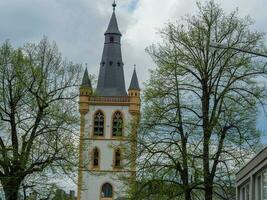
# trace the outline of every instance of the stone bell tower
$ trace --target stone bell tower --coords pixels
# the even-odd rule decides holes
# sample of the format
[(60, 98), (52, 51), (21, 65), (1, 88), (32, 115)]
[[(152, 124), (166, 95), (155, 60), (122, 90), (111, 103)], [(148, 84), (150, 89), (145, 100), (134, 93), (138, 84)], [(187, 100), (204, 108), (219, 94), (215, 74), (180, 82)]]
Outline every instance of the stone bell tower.
[(136, 146), (135, 139), (137, 135), (137, 129), (140, 113), (140, 90), (136, 70), (134, 70), (129, 89), (127, 94), (125, 87), (124, 70), (123, 72), (124, 64), (122, 59), (121, 46), (121, 34), (119, 30), (115, 12), (116, 5), (114, 1), (113, 6), (113, 11), (105, 36), (104, 47), (99, 72), (97, 87), (93, 90), (86, 68), (80, 88), (79, 102), (80, 122), (79, 170), (78, 179), (78, 200), (112, 200), (121, 199), (127, 196), (126, 192), (128, 187), (124, 178), (122, 181), (121, 177), (129, 177), (134, 178), (136, 169), (135, 164)]

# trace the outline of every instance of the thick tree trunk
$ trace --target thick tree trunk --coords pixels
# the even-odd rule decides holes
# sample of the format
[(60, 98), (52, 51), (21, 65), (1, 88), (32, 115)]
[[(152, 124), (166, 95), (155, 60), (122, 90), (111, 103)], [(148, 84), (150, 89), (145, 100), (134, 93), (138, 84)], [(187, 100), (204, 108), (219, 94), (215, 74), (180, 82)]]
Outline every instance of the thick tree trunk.
[(189, 185), (189, 177), (188, 166), (187, 161), (188, 163), (187, 154), (187, 146), (186, 148), (187, 141), (187, 137), (186, 139), (183, 135), (182, 143), (183, 159), (183, 167), (184, 169), (182, 174), (181, 175), (185, 189), (184, 187), (185, 199), (186, 200), (191, 200), (191, 191)]
[(204, 182), (205, 196), (205, 200), (212, 200), (213, 190), (213, 182), (211, 178), (210, 167), (210, 163), (209, 157), (210, 159), (209, 150), (209, 140), (210, 140), (208, 136), (204, 136), (205, 138), (204, 137), (203, 154), (203, 162), (204, 178)]
[(205, 200), (212, 200), (213, 198), (213, 187), (211, 181), (207, 181), (206, 183), (205, 181)]
[(189, 189), (185, 191), (185, 200), (191, 200), (191, 191)]
[(18, 200), (19, 189), (21, 182), (21, 181), (15, 178), (8, 178), (8, 180), (1, 181), (5, 195), (6, 200)]
[(209, 114), (210, 98), (208, 90), (208, 76), (206, 75), (203, 80), (202, 85), (202, 90), (203, 94), (202, 99), (202, 105), (203, 125), (203, 133), (204, 137), (203, 142), (203, 161), (204, 179), (205, 199), (206, 200), (212, 200), (213, 194), (213, 179), (211, 178), (210, 167), (210, 149), (211, 125), (209, 122)]

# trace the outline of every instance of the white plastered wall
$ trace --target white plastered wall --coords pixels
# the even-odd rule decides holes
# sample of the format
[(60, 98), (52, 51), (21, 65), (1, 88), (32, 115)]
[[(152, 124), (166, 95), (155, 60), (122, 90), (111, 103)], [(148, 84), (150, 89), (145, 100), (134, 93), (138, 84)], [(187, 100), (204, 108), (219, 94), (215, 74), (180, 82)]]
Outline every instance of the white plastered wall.
[[(112, 116), (115, 111), (119, 111), (122, 112), (124, 121), (124, 136), (128, 135), (130, 129), (131, 115), (129, 112), (129, 106), (90, 106), (90, 110), (85, 116), (84, 143), (83, 159), (86, 169), (83, 173), (81, 200), (100, 200), (101, 186), (105, 183), (110, 183), (113, 187), (114, 195), (114, 199), (120, 196), (124, 196), (123, 191), (125, 191), (125, 184), (121, 181), (120, 176), (128, 176), (131, 174), (128, 172), (113, 172), (113, 163), (114, 149), (117, 147), (123, 147), (126, 142), (122, 140), (106, 140), (112, 138)], [(94, 113), (99, 110), (100, 110), (104, 113), (105, 117), (104, 132), (104, 136), (105, 140), (95, 140), (89, 139), (92, 135), (93, 129), (93, 119)], [(91, 152), (96, 146), (100, 151), (100, 171), (90, 171), (91, 161)]]

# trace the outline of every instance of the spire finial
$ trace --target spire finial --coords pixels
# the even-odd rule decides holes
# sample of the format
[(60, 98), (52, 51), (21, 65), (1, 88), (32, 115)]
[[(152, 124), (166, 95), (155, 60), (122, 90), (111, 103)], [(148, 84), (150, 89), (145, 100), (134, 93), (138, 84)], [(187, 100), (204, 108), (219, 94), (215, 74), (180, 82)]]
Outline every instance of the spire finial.
[(136, 64), (134, 64), (134, 70), (136, 70)]
[(115, 1), (115, 0), (114, 1), (112, 5), (113, 9), (113, 13), (114, 12), (117, 5)]

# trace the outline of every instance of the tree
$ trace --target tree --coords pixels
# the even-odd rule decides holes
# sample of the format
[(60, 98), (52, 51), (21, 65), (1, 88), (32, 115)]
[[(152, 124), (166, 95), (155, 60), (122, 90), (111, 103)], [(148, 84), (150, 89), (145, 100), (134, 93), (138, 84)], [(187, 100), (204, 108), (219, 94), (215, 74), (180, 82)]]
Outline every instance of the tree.
[(72, 167), (73, 161), (76, 155), (74, 134), (77, 127), (78, 118), (75, 99), (77, 95), (77, 91), (75, 87), (79, 81), (79, 76), (80, 66), (64, 60), (59, 52), (55, 43), (50, 44), (46, 37), (38, 44), (27, 44), (22, 48), (14, 49), (7, 41), (0, 47), (0, 124), (1, 128), (0, 141), (0, 179), (7, 200), (17, 200), (20, 186), (23, 181), (28, 177), (46, 170), (52, 173), (62, 170), (67, 171)]
[(147, 50), (158, 67), (151, 72), (151, 78), (146, 85), (144, 93), (144, 113), (138, 142), (139, 156), (139, 183), (144, 185), (135, 188), (134, 194), (138, 196), (143, 193), (139, 190), (146, 190), (148, 185), (154, 185), (158, 182), (177, 189), (169, 194), (164, 191), (157, 190), (172, 199), (203, 199), (207, 200), (218, 199), (230, 199), (230, 192), (234, 186), (234, 168), (240, 166), (247, 157), (258, 147), (260, 134), (256, 127), (257, 105), (266, 98), (266, 88), (259, 81), (266, 78), (267, 72), (266, 65), (254, 56), (230, 48), (222, 49), (210, 48), (210, 42), (222, 43), (230, 47), (237, 47), (245, 50), (258, 52), (265, 51), (264, 42), (264, 34), (249, 29), (253, 21), (248, 17), (239, 19), (237, 10), (227, 15), (214, 1), (210, 1), (203, 5), (198, 3), (198, 14), (194, 16), (187, 16), (182, 23), (170, 23), (160, 33), (163, 41), (159, 44), (150, 46)]

